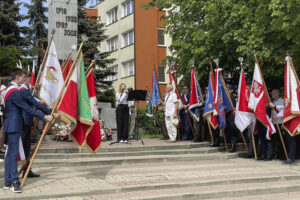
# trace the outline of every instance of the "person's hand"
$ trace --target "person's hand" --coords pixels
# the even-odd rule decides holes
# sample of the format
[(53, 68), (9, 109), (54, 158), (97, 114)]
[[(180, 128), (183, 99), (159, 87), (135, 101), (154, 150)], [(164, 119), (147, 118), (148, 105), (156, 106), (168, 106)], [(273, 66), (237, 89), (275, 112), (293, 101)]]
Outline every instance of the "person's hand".
[(273, 118), (276, 122), (278, 119), (279, 118), (275, 115), (274, 114)]
[(53, 113), (53, 117), (56, 119), (60, 117), (60, 114), (56, 113)]
[(174, 120), (176, 117), (177, 119), (177, 114), (175, 112), (173, 115)]
[(271, 102), (270, 101), (269, 105), (271, 108), (275, 108), (275, 105)]
[(48, 122), (49, 122), (53, 120), (53, 117), (50, 115), (46, 115), (44, 119)]
[(183, 108), (186, 109), (189, 107), (187, 105), (183, 105)]
[(40, 100), (40, 104), (45, 105), (46, 105), (46, 104), (45, 100)]

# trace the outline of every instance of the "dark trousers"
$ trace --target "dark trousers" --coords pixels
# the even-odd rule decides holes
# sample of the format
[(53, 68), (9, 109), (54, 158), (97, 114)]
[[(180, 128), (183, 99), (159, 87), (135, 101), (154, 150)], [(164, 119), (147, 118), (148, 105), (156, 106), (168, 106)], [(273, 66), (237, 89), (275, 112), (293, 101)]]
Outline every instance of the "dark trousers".
[[(272, 134), (271, 139), (271, 140), (273, 147), (273, 151), (274, 157), (277, 157), (281, 159), (285, 159), (285, 156), (282, 144), (276, 124), (274, 124), (274, 127), (276, 127), (276, 133)], [(281, 125), (280, 123), (279, 126), (282, 131)]]
[(182, 126), (183, 124), (184, 135), (182, 139), (185, 140), (191, 140), (193, 138), (191, 128), (189, 123), (187, 114), (186, 114), (184, 109), (180, 111), (180, 115)]
[(234, 118), (229, 118), (232, 120), (227, 120), (227, 125), (225, 129), (226, 137), (227, 135), (231, 144), (232, 145), (236, 145), (236, 143), (239, 137), (239, 132), (234, 122)]
[(128, 136), (129, 118), (129, 109), (128, 105), (125, 105), (119, 104), (116, 110), (117, 129), (117, 139), (118, 141), (123, 140), (128, 140)]
[(294, 161), (296, 156), (296, 138), (291, 136), (289, 133), (285, 132), (284, 131), (284, 135), (286, 140), (288, 155), (288, 156), (290, 160)]
[[(23, 130), (22, 135), (21, 134), (23, 144), (24, 152), (26, 160), (27, 160), (30, 155), (31, 145), (31, 139), (32, 141), (31, 134), (31, 126), (24, 126)], [(29, 163), (28, 163), (24, 171), (26, 170)]]
[(22, 134), (15, 132), (12, 132), (8, 133), (4, 133), (6, 134), (7, 142), (7, 153), (5, 159), (5, 181), (9, 183), (19, 182), (18, 176), (17, 161), (19, 149), (19, 145), (20, 135)]
[(261, 147), (261, 154), (263, 158), (272, 158), (272, 153), (273, 151), (272, 146), (272, 142), (270, 140), (266, 139), (267, 129), (262, 123), (257, 120), (257, 124), (259, 139), (260, 137)]

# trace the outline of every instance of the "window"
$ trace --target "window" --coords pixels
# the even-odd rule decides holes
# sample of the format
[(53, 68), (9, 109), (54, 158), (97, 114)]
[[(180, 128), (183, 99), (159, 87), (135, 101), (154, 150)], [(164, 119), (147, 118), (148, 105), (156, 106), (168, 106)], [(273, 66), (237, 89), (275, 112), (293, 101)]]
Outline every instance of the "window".
[(107, 40), (107, 51), (110, 52), (114, 51), (118, 49), (118, 36), (116, 36), (112, 38)]
[(122, 63), (123, 71), (123, 77), (125, 77), (129, 76), (134, 75), (134, 60), (133, 60), (126, 62)]
[(117, 21), (118, 19), (118, 7), (116, 7), (107, 12), (107, 20), (106, 24), (108, 25), (113, 23)]
[(159, 65), (158, 68), (158, 82), (163, 83), (165, 83), (166, 82), (165, 77), (165, 68), (167, 68), (163, 65)]
[(165, 46), (165, 40), (164, 29), (158, 29), (158, 45), (163, 46)]
[(123, 47), (125, 47), (134, 43), (134, 31), (132, 30), (123, 34)]
[(129, 0), (127, 1), (122, 4), (123, 10), (123, 17), (127, 16), (134, 12), (134, 0)]
[(110, 71), (116, 73), (114, 75), (110, 75), (108, 78), (108, 81), (113, 81), (118, 79), (118, 66), (116, 65), (117, 66), (113, 66), (109, 68)]

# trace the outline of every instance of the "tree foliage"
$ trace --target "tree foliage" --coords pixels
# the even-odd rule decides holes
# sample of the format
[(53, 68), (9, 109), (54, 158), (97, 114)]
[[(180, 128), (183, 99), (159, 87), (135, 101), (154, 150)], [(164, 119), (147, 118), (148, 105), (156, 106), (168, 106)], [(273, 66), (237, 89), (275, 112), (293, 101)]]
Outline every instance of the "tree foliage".
[[(268, 85), (275, 87), (282, 86), (284, 82), (278, 81), (273, 85), (274, 80), (283, 80), (284, 64), (284, 60), (287, 50), (294, 61), (296, 68), (300, 70), (300, 27), (300, 1), (296, 0), (249, 0), (245, 1), (235, 0), (154, 0), (145, 7), (153, 6), (157, 6), (161, 9), (167, 9), (168, 14), (165, 18), (167, 28), (166, 32), (171, 36), (172, 40), (171, 49), (173, 53), (173, 57), (166, 58), (170, 62), (175, 62), (179, 64), (178, 74), (189, 76), (190, 69), (190, 58), (194, 59), (197, 66), (199, 75), (203, 85), (207, 85), (207, 75), (210, 69), (208, 62), (209, 58), (219, 58), (220, 67), (224, 69), (224, 73), (236, 83), (238, 79), (239, 69), (240, 64), (238, 60), (239, 56), (244, 58), (244, 68), (249, 72), (253, 72), (254, 60), (253, 51), (255, 50), (261, 65), (263, 73)], [(247, 77), (251, 79), (252, 73)]]
[(22, 27), (21, 27), (17, 24), (22, 21), (23, 17), (19, 12), (21, 4), (19, 1), (13, 0), (0, 0), (0, 45), (3, 47), (11, 45), (13, 45), (19, 48), (21, 48), (23, 44), (21, 38)]
[(47, 29), (45, 25), (48, 21), (48, 17), (46, 15), (48, 8), (43, 6), (45, 2), (46, 4), (46, 0), (31, 0), (31, 4), (25, 4), (25, 6), (28, 10), (28, 13), (25, 18), (29, 20), (29, 25), (30, 25), (27, 31), (26, 37), (28, 44), (28, 46), (26, 54), (32, 57), (38, 57), (38, 66), (40, 66), (41, 58), (41, 52), (42, 44), (46, 46), (47, 42)]
[(96, 81), (98, 93), (98, 101), (108, 101), (112, 102), (114, 98), (114, 94), (111, 81), (107, 81), (106, 78), (111, 75), (114, 73), (107, 69), (107, 65), (112, 63), (114, 61), (111, 59), (107, 59), (110, 54), (109, 52), (100, 52), (99, 44), (108, 37), (105, 35), (104, 24), (100, 22), (100, 19), (95, 20), (91, 20), (87, 15), (83, 7), (87, 4), (87, 0), (78, 0), (78, 42), (79, 44), (84, 41), (83, 52), (85, 60), (85, 66), (88, 67), (93, 59), (96, 63), (95, 74)]

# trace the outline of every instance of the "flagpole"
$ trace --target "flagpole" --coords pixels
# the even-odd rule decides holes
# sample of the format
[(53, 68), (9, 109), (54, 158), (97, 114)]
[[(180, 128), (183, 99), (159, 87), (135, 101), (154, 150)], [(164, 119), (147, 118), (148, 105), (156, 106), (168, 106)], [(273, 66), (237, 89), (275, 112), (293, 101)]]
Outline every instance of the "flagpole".
[[(285, 144), (283, 138), (281, 130), (279, 126), (278, 121), (277, 119), (274, 119), (276, 124), (277, 129), (280, 137), (281, 141), (284, 151), (286, 158), (287, 160), (288, 158), (288, 156)], [(265, 92), (267, 96), (269, 104), (271, 101), (268, 91), (266, 87), (265, 81), (261, 71), (259, 63), (257, 58), (255, 54), (256, 63), (258, 66), (259, 72), (263, 82)], [(271, 109), (274, 110), (274, 108)]]
[(224, 144), (226, 149), (226, 151), (228, 151), (228, 147), (226, 138), (224, 129), (220, 129), (221, 133), (222, 132), (224, 140)]
[[(46, 134), (51, 126), (55, 121), (55, 119), (54, 118), (51, 122), (47, 122), (46, 125), (43, 130), (42, 134), (36, 147), (32, 156), (32, 158), (30, 161), (29, 166), (28, 166), (25, 174), (21, 184), (21, 188), (23, 188), (34, 160), (36, 156), (42, 142)], [(75, 58), (73, 63), (67, 76), (61, 89), (58, 97), (57, 100), (56, 100), (52, 110), (51, 115), (55, 112), (62, 98), (63, 91), (64, 91), (66, 86), (70, 79), (73, 71), (74, 71), (75, 65), (77, 61), (83, 45), (83, 43), (81, 43), (81, 44)]]
[(254, 154), (255, 160), (257, 160), (257, 155), (256, 146), (254, 134), (254, 130), (253, 132), (254, 127), (252, 126), (253, 122), (252, 122), (250, 126), (251, 132), (252, 142)]
[[(164, 127), (164, 132), (165, 137), (168, 136), (167, 132), (165, 132), (167, 130), (166, 125), (165, 116), (165, 112), (163, 112)], [(154, 69), (153, 67), (155, 74), (155, 76), (158, 77), (157, 74), (156, 68), (154, 63)], [(161, 93), (158, 83), (158, 82), (157, 80), (158, 89), (161, 99), (162, 97)], [(157, 107), (157, 112), (158, 110), (158, 105)]]
[(36, 89), (38, 86), (38, 84), (41, 78), (43, 70), (45, 66), (47, 58), (48, 58), (49, 52), (50, 47), (53, 40), (53, 34), (50, 39), (50, 41), (48, 45), (44, 56), (43, 59), (42, 63), (39, 69), (39, 71), (37, 77), (36, 83), (34, 88), (32, 92), (32, 94), (33, 96), (36, 91)]
[[(188, 120), (189, 125), (191, 128), (193, 136), (195, 136), (195, 131), (191, 121), (190, 115), (186, 112), (185, 111), (185, 114)], [(179, 92), (178, 88), (177, 81), (174, 80), (178, 80), (177, 79), (175, 76), (175, 74), (170, 75), (173, 77), (174, 81), (176, 90), (178, 91), (176, 92)], [(180, 94), (177, 95), (179, 95), (182, 102), (184, 102), (184, 100)], [(186, 111), (186, 109), (184, 110)], [(180, 141), (180, 138), (179, 139)]]
[(93, 68), (95, 64), (95, 60), (92, 60), (91, 64), (89, 66), (85, 72), (85, 75), (87, 75), (92, 68)]
[(245, 137), (244, 136), (243, 132), (240, 132), (244, 143), (245, 144), (245, 148), (247, 152), (249, 152), (248, 148)]
[[(214, 144), (214, 140), (211, 128), (209, 121), (206, 119), (207, 125), (209, 129), (209, 133), (210, 135), (212, 144)], [(213, 73), (212, 59), (209, 59), (210, 69), (211, 72), (209, 73)]]

